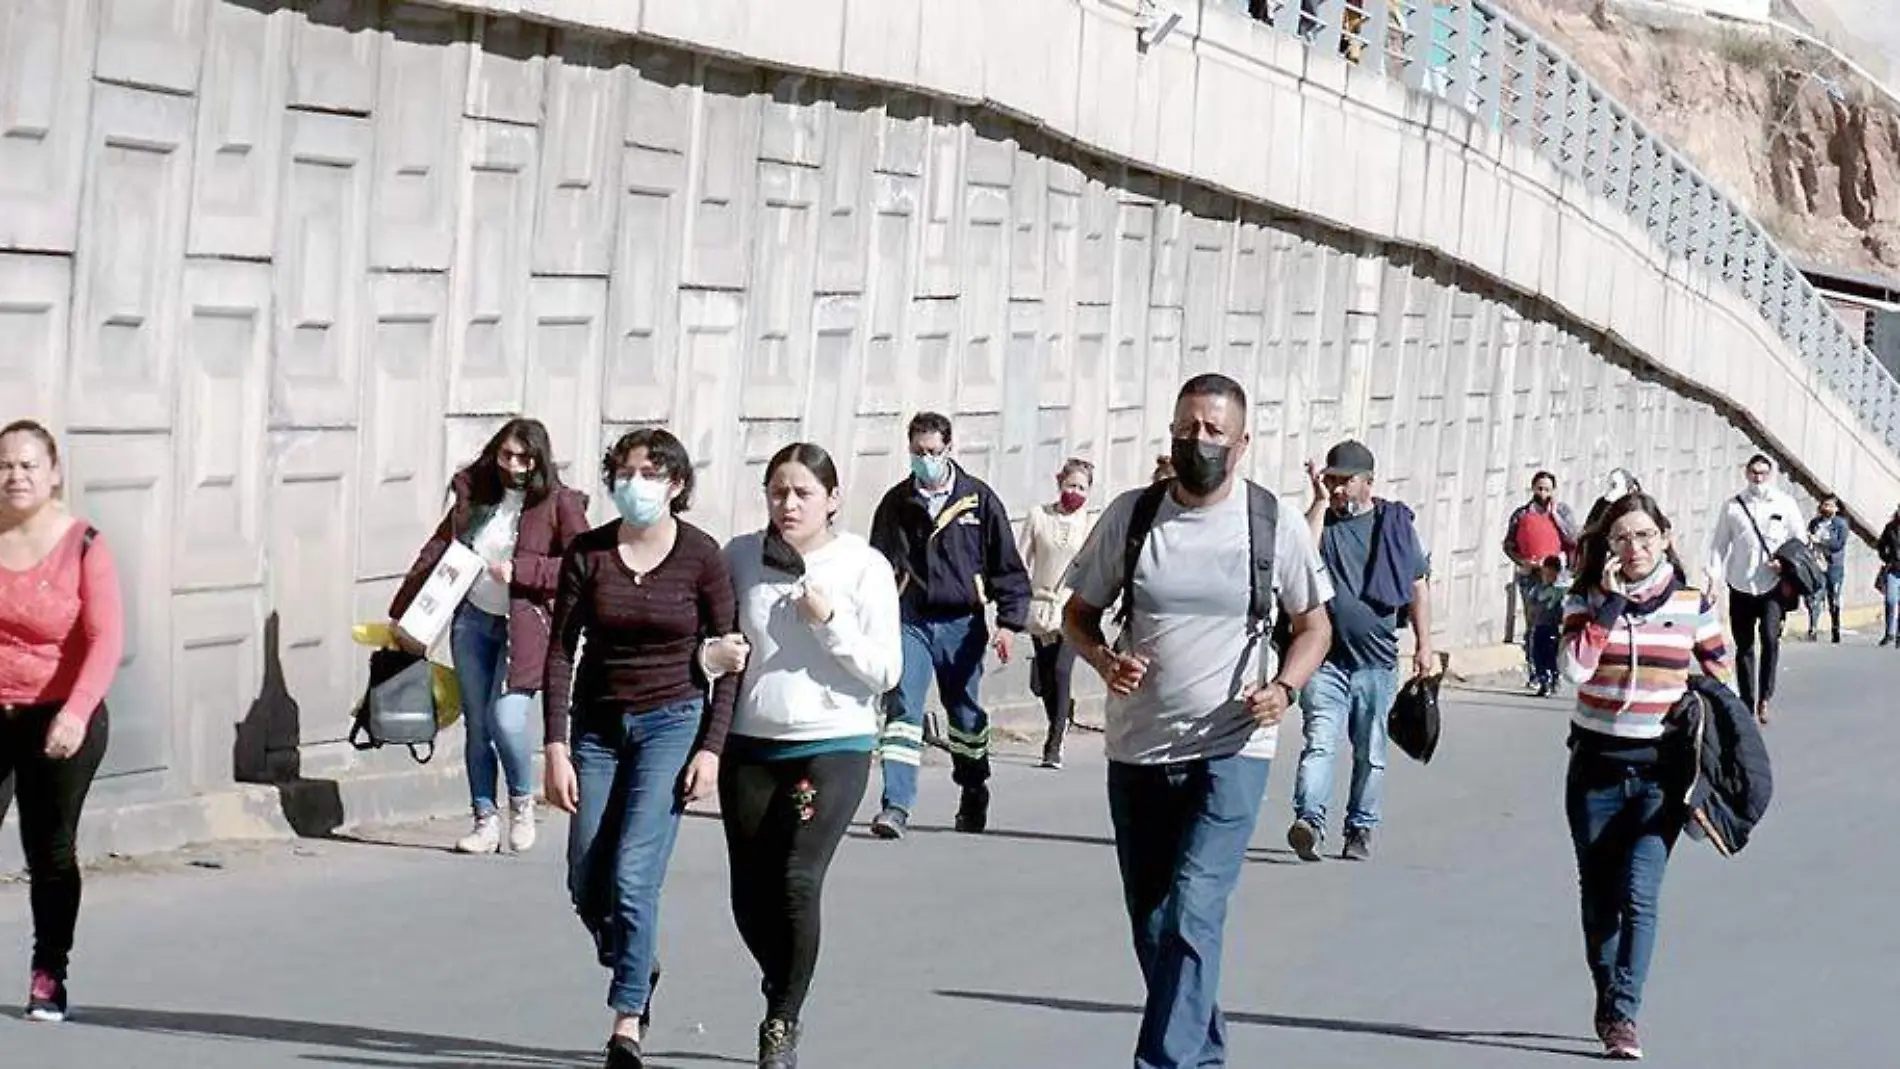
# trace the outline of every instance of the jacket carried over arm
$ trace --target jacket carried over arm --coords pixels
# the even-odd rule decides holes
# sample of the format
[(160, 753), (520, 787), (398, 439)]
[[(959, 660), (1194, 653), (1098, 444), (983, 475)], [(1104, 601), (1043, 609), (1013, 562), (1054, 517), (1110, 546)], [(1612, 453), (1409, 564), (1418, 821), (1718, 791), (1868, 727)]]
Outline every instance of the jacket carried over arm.
[(998, 628), (1019, 632), (1026, 629), (1030, 596), (1028, 577), (1006, 509), (991, 487), (957, 467), (954, 485), (941, 512), (933, 521), (912, 480), (906, 478), (888, 491), (875, 511), (869, 541), (890, 562), (896, 574), (905, 618), (951, 619), (981, 611), (985, 597), (996, 604)]

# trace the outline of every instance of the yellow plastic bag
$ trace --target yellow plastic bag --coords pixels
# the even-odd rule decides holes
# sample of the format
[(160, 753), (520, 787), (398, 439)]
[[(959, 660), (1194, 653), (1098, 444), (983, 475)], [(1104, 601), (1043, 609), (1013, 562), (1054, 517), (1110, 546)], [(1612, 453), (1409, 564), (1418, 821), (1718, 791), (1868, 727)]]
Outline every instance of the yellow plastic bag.
[[(439, 664), (432, 664), (432, 687), (438, 729), (446, 729), (460, 718), (459, 684), (453, 669)], [(357, 644), (374, 649), (399, 649), (392, 625), (386, 621), (361, 623), (352, 627), (352, 638)]]

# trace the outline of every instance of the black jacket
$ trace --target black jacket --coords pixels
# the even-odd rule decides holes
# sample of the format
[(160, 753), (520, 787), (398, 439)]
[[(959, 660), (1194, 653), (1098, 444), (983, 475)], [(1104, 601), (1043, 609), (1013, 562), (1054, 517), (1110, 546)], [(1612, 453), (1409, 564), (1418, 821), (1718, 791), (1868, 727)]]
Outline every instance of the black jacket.
[(897, 576), (904, 615), (906, 619), (950, 619), (981, 611), (986, 597), (997, 605), (997, 625), (1004, 630), (1022, 631), (1026, 626), (1031, 587), (1005, 507), (990, 486), (957, 467), (954, 485), (944, 507), (934, 522), (912, 479), (907, 478), (888, 490), (875, 511), (869, 542), (891, 562)]
[(1900, 519), (1888, 521), (1879, 537), (1877, 548), (1880, 561), (1890, 569), (1900, 569)]
[(1765, 815), (1772, 795), (1772, 772), (1769, 754), (1754, 715), (1728, 686), (1708, 676), (1692, 677), (1689, 694), (1678, 707), (1685, 746), (1684, 757), (1694, 765), (1687, 771), (1688, 832), (1692, 837), (1708, 840), (1723, 856), (1731, 856), (1745, 848), (1753, 829)]

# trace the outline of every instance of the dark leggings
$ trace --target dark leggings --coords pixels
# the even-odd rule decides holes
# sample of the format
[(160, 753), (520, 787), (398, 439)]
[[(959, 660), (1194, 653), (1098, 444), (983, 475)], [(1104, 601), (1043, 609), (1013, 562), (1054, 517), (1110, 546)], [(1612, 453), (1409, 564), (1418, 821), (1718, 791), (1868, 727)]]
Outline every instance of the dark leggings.
[(797, 1021), (814, 975), (819, 951), (822, 888), (827, 869), (866, 791), (870, 762), (869, 753), (841, 752), (780, 761), (748, 759), (729, 753), (722, 764), (719, 785), (721, 809), (728, 847), (733, 913), (742, 938), (762, 971), (768, 1018)]
[(1050, 739), (1059, 745), (1069, 720), (1072, 703), (1072, 679), (1076, 656), (1075, 648), (1061, 637), (1048, 637), (1033, 640), (1035, 654), (1032, 670), (1033, 689), (1042, 701), (1049, 726)]
[(72, 757), (57, 761), (44, 755), (47, 732), (58, 705), (46, 705), (0, 712), (0, 818), (4, 815), (10, 792), (17, 796), (21, 842), (28, 868), (35, 941), (31, 967), (64, 980), (73, 943), (81, 897), (81, 875), (75, 851), (77, 825), (86, 795), (106, 750), (109, 734), (108, 715), (103, 705), (93, 714), (82, 747)]

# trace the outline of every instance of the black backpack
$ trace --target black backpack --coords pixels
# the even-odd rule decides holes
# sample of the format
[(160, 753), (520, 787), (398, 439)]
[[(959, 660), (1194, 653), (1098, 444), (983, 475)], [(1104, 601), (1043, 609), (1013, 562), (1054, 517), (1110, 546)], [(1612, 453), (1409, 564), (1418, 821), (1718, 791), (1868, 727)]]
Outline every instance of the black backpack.
[[(1245, 481), (1252, 567), (1250, 571), (1249, 628), (1255, 638), (1264, 633), (1271, 620), (1273, 648), (1282, 656), (1291, 642), (1291, 626), (1285, 615), (1275, 611), (1273, 582), (1279, 505), (1273, 493), (1249, 480)], [(1162, 502), (1175, 484), (1171, 479), (1152, 484), (1141, 492), (1133, 508), (1125, 539), (1121, 599), (1115, 620), (1124, 631), (1128, 626), (1134, 599), (1134, 577), (1143, 546), (1156, 520)]]

